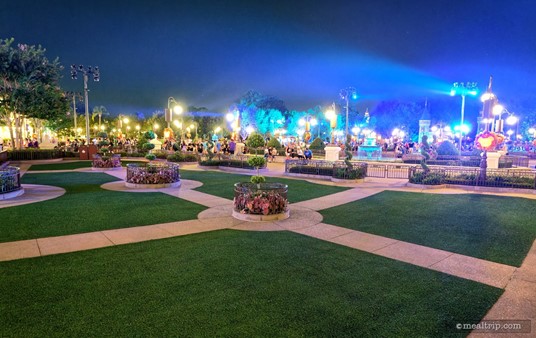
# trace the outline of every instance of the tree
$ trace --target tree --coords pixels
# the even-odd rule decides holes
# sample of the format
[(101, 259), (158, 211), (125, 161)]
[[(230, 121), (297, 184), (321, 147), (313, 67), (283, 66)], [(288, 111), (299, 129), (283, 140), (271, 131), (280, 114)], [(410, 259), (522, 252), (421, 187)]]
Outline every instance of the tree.
[(102, 116), (108, 116), (110, 115), (106, 108), (103, 106), (95, 106), (93, 109), (92, 115), (91, 118), (93, 122), (96, 115), (97, 117), (98, 115), (98, 125), (100, 131), (101, 126), (101, 122)]
[(53, 61), (49, 61), (45, 56), (46, 50), (39, 46), (29, 46), (21, 43), (13, 47), (14, 39), (0, 40), (0, 116), (8, 127), (14, 148), (22, 148), (22, 118), (27, 118), (39, 120), (58, 118), (68, 112), (68, 103), (66, 97), (60, 89), (58, 84), (61, 76), (62, 67), (57, 58)]

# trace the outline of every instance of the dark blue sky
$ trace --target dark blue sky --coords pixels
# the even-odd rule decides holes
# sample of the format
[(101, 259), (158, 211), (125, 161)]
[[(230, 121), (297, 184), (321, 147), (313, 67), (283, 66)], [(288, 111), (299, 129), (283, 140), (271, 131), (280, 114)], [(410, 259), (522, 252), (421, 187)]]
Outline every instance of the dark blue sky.
[(187, 104), (222, 111), (249, 88), (284, 99), (289, 109), (304, 109), (337, 100), (340, 88), (355, 86), (364, 105), (374, 100), (401, 98), (405, 99), (431, 97), (448, 92), (453, 81), (476, 81), (484, 90), (490, 73), (494, 75), (494, 90), (503, 101), (534, 99), (536, 91), (536, 3), (528, 0), (509, 1), (491, 0), (435, 0), (306, 1), (302, 0), (284, 1), (111, 1), (17, 0), (4, 3), (0, 12), (0, 38), (14, 37), (16, 42), (44, 45), (50, 58), (59, 57), (66, 68), (62, 85), (67, 90), (81, 91), (83, 82), (70, 80), (68, 69), (70, 64), (98, 65), (101, 70), (101, 83), (90, 83), (90, 104), (107, 106), (114, 113), (148, 112), (165, 107), (169, 95)]

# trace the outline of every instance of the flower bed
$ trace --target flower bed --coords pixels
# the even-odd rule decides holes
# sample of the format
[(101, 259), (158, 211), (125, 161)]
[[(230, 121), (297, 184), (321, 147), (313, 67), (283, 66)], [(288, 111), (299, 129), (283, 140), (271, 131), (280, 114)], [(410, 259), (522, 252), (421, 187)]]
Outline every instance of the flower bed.
[(4, 199), (18, 196), (21, 194), (20, 191), (23, 191), (20, 180), (20, 170), (16, 167), (9, 166), (4, 169), (0, 170), (0, 191), (1, 199)]
[(122, 156), (118, 154), (114, 154), (110, 157), (111, 156), (102, 156), (98, 154), (94, 154), (96, 155), (93, 155), (92, 168), (105, 169), (120, 168), (121, 166), (121, 161), (120, 156)]
[(259, 184), (245, 183), (235, 183), (235, 191), (233, 215), (235, 218), (253, 221), (261, 221), (283, 219), (289, 218), (287, 194), (288, 189), (287, 185), (276, 183), (263, 183)]
[(177, 186), (180, 181), (179, 165), (172, 163), (132, 163), (127, 165), (127, 177), (126, 182), (128, 187), (138, 187), (148, 185), (149, 187), (154, 186), (162, 187)]

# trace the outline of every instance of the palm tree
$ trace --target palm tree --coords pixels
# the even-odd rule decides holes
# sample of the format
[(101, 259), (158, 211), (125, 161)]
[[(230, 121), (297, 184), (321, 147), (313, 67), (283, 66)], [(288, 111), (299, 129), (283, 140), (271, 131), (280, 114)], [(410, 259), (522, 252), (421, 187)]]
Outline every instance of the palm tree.
[(99, 131), (101, 128), (101, 120), (103, 115), (106, 116), (110, 115), (106, 108), (103, 106), (96, 106), (93, 108), (92, 117), (92, 121), (94, 121), (95, 116), (98, 116), (98, 125)]

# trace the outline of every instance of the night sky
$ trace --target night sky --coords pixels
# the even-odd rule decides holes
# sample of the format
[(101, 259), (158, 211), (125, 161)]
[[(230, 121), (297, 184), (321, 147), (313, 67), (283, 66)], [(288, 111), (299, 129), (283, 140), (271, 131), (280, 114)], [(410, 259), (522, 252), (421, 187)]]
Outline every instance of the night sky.
[(536, 2), (528, 0), (509, 1), (495, 0), (445, 0), (293, 1), (185, 1), (18, 0), (2, 2), (0, 14), (0, 38), (14, 37), (16, 43), (39, 44), (46, 48), (49, 59), (59, 57), (65, 68), (62, 86), (65, 90), (82, 91), (82, 79), (70, 80), (69, 64), (99, 65), (101, 72), (101, 83), (90, 83), (90, 105), (104, 105), (113, 113), (149, 112), (163, 109), (170, 95), (187, 105), (203, 106), (215, 111), (224, 111), (242, 94), (251, 88), (283, 99), (289, 109), (304, 109), (337, 101), (340, 89), (353, 85), (358, 90), (361, 103), (369, 105), (378, 100), (403, 99), (408, 100), (447, 94), (454, 81), (476, 81), (484, 91), (490, 74), (494, 75), (494, 91), (501, 100), (533, 100), (536, 95)]

